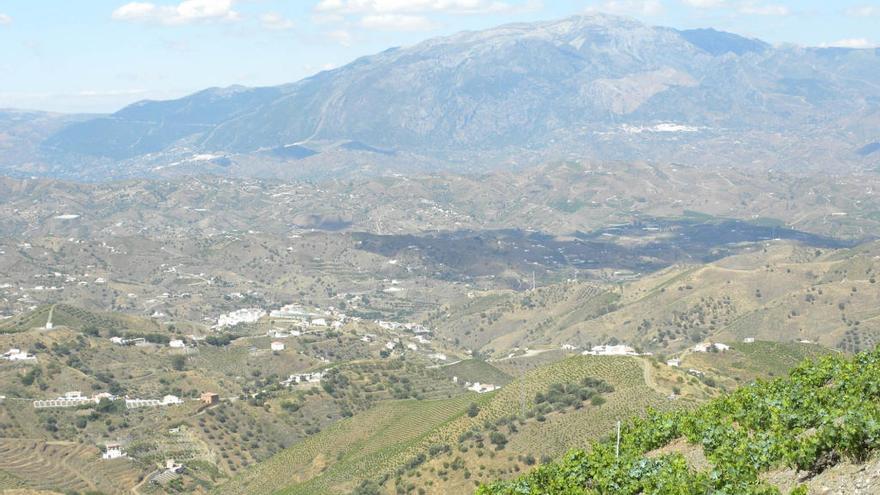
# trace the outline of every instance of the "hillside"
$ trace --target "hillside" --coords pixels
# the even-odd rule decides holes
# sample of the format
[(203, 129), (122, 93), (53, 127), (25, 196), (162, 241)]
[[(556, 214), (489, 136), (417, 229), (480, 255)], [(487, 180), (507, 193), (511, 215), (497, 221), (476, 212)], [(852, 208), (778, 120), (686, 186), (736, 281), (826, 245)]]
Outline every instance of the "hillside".
[[(431, 494), (462, 493), (496, 477), (510, 478), (568, 450), (573, 445), (588, 445), (609, 436), (617, 418), (643, 414), (647, 409), (666, 410), (689, 409), (718, 394), (718, 390), (688, 375), (684, 370), (671, 369), (645, 358), (588, 356), (557, 359), (517, 373), (515, 366), (505, 366), (518, 376), (499, 391), (439, 401), (388, 403), (344, 421), (250, 469), (218, 489), (221, 494), (258, 493), (345, 493), (357, 487), (356, 480), (364, 480), (360, 487), (383, 493), (418, 491)], [(561, 386), (571, 387), (588, 379), (608, 385), (608, 389), (579, 399), (560, 394)], [(780, 345), (778, 356), (799, 355), (796, 349)], [(488, 365), (482, 364), (483, 377), (499, 374)], [(745, 358), (749, 367), (759, 368), (762, 363)], [(708, 376), (722, 378), (709, 370)]]
[(507, 356), (511, 350), (529, 348), (558, 348), (565, 345), (581, 351), (596, 345), (621, 342), (660, 354), (672, 355), (705, 340), (740, 343), (747, 338), (781, 342), (806, 341), (852, 352), (874, 347), (878, 340), (876, 275), (879, 269), (876, 243), (868, 243), (852, 249), (822, 250), (773, 241), (709, 263), (677, 265), (633, 280), (612, 285), (570, 281), (520, 292), (496, 291), (478, 293), (465, 300), (454, 301), (430, 313), (427, 322), (446, 335), (496, 358)]
[(408, 170), (497, 168), (502, 162), (523, 165), (575, 155), (603, 160), (642, 160), (704, 165), (709, 154), (714, 164), (771, 167), (864, 166), (871, 157), (856, 152), (875, 141), (878, 87), (869, 83), (880, 72), (880, 58), (875, 50), (778, 46), (711, 29), (681, 31), (645, 25), (631, 19), (597, 14), (529, 24), (512, 24), (477, 32), (467, 32), (384, 51), (294, 83), (267, 88), (211, 88), (174, 101), (141, 101), (113, 114), (67, 125), (36, 145), (42, 150), (30, 159), (47, 164), (41, 169), (25, 163), (12, 165), (7, 170), (98, 180), (126, 177), (202, 173), (247, 176), (337, 175), (360, 169)]
[(525, 493), (675, 493), (682, 494), (716, 492), (751, 494), (780, 493), (780, 486), (796, 494), (827, 492), (831, 488), (855, 487), (868, 493), (877, 490), (877, 479), (861, 469), (853, 469), (847, 463), (864, 464), (876, 455), (880, 411), (876, 405), (878, 397), (875, 384), (880, 377), (880, 351), (874, 350), (860, 354), (851, 359), (830, 355), (814, 362), (808, 361), (791, 371), (788, 377), (752, 384), (691, 411), (653, 412), (645, 419), (630, 420), (622, 430), (618, 453), (614, 439), (592, 445), (591, 451), (573, 450), (558, 462), (541, 467), (517, 480), (482, 486), (476, 493), (483, 495)]

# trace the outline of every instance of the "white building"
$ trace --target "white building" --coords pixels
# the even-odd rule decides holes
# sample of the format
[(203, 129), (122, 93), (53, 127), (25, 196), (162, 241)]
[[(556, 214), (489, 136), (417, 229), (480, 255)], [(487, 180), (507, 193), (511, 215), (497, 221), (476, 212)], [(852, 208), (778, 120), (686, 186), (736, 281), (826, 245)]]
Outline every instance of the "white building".
[(328, 326), (326, 319), (322, 318), (315, 318), (311, 320), (310, 325), (314, 327), (324, 327)]
[(55, 399), (41, 400), (37, 400), (33, 401), (33, 406), (38, 409), (51, 408), (59, 408), (74, 407), (87, 404), (97, 404), (103, 397), (111, 400), (115, 400), (115, 396), (103, 393), (92, 397), (83, 396), (80, 391), (71, 391), (64, 394), (64, 395)]
[(471, 383), (466, 381), (466, 387), (467, 389), (481, 394), (490, 392), (498, 389), (501, 387), (491, 384), (482, 384), (479, 382)]
[(571, 344), (562, 344), (561, 347), (562, 350), (571, 351), (575, 350), (578, 348), (577, 347)]
[(272, 351), (281, 351), (285, 350), (285, 344), (282, 342), (278, 341), (275, 341), (271, 342), (270, 347)]
[(106, 451), (102, 455), (102, 459), (109, 460), (125, 457), (126, 455), (121, 445), (117, 444), (109, 444), (106, 447)]
[(300, 374), (290, 375), (288, 379), (281, 382), (282, 385), (287, 386), (304, 383), (318, 383), (323, 376), (323, 372), (315, 372), (311, 373), (304, 373)]
[(17, 348), (10, 348), (7, 352), (2, 355), (2, 359), (10, 361), (36, 361), (36, 356), (26, 352), (22, 351)]
[(582, 355), (592, 355), (615, 356), (635, 356), (639, 355), (632, 347), (621, 344), (619, 345), (604, 345), (594, 346), (588, 351), (584, 351)]
[(753, 343), (755, 342), (755, 338), (751, 337), (747, 337), (743, 339), (743, 343)]
[(666, 364), (671, 367), (680, 367), (681, 363), (681, 359), (670, 359), (666, 361)]
[(169, 341), (169, 347), (179, 349), (185, 348), (186, 346), (183, 340), (178, 339), (174, 339)]
[(729, 346), (724, 344), (718, 343), (707, 342), (705, 343), (698, 344), (692, 348), (693, 352), (700, 352), (704, 353), (708, 352), (713, 349), (719, 352), (723, 352), (729, 350), (730, 348)]

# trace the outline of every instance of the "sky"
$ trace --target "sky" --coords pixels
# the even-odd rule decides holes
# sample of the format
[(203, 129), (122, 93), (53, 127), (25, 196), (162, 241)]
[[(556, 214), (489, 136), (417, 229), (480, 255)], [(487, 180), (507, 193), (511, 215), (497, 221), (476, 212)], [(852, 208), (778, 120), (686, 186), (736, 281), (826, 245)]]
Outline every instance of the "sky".
[(122, 0), (0, 0), (0, 107), (77, 113), (112, 112), (138, 100), (175, 98), (209, 87), (234, 85), (261, 86), (289, 83), (393, 46), (407, 46), (431, 37), (492, 27), (504, 23), (556, 19), (595, 11), (633, 17), (649, 24), (680, 28), (713, 27), (778, 44), (787, 43), (809, 46), (873, 47), (880, 43), (880, 0), (379, 0), (157, 0), (129, 2)]

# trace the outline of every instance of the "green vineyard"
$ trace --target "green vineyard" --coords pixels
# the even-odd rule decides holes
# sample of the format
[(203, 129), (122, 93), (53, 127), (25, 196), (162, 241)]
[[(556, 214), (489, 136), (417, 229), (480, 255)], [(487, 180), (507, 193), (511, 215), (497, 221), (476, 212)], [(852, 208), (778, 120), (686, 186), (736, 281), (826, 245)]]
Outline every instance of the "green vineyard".
[[(789, 468), (813, 476), (842, 461), (865, 462), (880, 446), (880, 349), (847, 360), (839, 355), (826, 356), (816, 361), (808, 361), (791, 371), (789, 377), (752, 384), (691, 411), (651, 412), (647, 418), (633, 420), (623, 428), (618, 457), (614, 440), (598, 443), (589, 451), (573, 450), (557, 463), (545, 465), (518, 479), (479, 487), (478, 495), (549, 494), (634, 494), (647, 493), (680, 495), (714, 493), (767, 495), (780, 493), (779, 489), (762, 478), (763, 474), (775, 469)], [(692, 450), (701, 451), (710, 466), (695, 466), (681, 453), (667, 448), (683, 441)], [(795, 493), (806, 493), (799, 486)]]

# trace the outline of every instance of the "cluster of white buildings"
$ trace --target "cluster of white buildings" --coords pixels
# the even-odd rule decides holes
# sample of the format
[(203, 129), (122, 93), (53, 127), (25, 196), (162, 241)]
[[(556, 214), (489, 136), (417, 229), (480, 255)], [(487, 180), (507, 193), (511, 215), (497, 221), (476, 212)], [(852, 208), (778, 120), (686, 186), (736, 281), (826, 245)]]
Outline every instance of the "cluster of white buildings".
[(38, 359), (36, 356), (20, 349), (16, 348), (11, 348), (1, 356), (4, 360), (16, 362), (34, 362)]
[(103, 399), (116, 401), (117, 397), (108, 393), (102, 393), (96, 394), (91, 397), (84, 396), (80, 391), (70, 391), (55, 399), (37, 400), (33, 401), (33, 407), (38, 409), (53, 408), (61, 408), (76, 407), (82, 405), (97, 404)]
[(298, 325), (303, 328), (322, 328), (331, 327), (335, 329), (341, 328), (348, 318), (345, 314), (339, 312), (332, 308), (328, 311), (322, 311), (319, 313), (309, 311), (295, 304), (284, 306), (277, 310), (272, 310), (269, 314), (270, 318), (284, 320), (292, 320)]
[(220, 316), (217, 321), (216, 327), (221, 328), (232, 326), (234, 326), (240, 323), (254, 323), (266, 315), (265, 311), (259, 308), (244, 308)]
[(380, 327), (387, 330), (398, 331), (405, 330), (417, 334), (431, 334), (430, 330), (422, 325), (414, 323), (403, 323), (390, 321), (376, 320), (373, 322)]
[(306, 383), (319, 383), (323, 376), (324, 372), (314, 372), (310, 373), (306, 373), (290, 375), (287, 379), (280, 383), (285, 386), (289, 386)]

